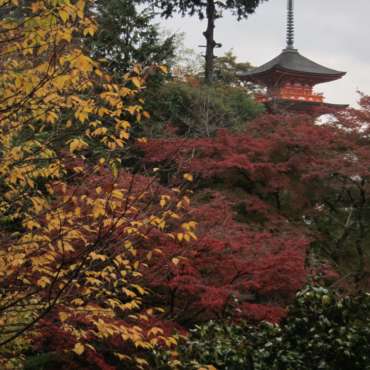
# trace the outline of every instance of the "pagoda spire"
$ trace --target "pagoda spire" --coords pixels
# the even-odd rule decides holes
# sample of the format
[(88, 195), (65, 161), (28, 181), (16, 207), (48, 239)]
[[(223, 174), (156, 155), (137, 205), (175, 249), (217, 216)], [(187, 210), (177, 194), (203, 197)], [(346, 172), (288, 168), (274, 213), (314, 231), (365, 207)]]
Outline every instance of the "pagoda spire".
[(294, 49), (294, 7), (293, 0), (288, 0), (288, 6), (287, 25), (287, 49)]
[(239, 74), (239, 77), (245, 81), (251, 82), (267, 87), (264, 94), (256, 94), (256, 100), (265, 105), (270, 112), (288, 111), (293, 112), (303, 112), (317, 116), (328, 109), (333, 110), (343, 110), (347, 105), (330, 104), (325, 102), (323, 94), (315, 93), (314, 86), (318, 84), (333, 81), (342, 78), (346, 73), (323, 66), (301, 55), (294, 46), (294, 0), (287, 0), (287, 20), (286, 47), (279, 55), (261, 66)]

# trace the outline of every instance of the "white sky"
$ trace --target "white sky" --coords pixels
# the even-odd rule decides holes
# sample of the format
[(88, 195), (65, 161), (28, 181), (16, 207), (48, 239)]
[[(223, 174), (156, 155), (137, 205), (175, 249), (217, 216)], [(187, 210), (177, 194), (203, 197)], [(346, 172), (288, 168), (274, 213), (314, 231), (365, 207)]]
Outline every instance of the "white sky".
[[(357, 90), (370, 94), (370, 0), (295, 0), (295, 46), (301, 54), (313, 60), (330, 68), (347, 71), (347, 75), (341, 80), (317, 86), (315, 90), (325, 93), (327, 101), (334, 103), (348, 103), (354, 105), (358, 99)], [(263, 64), (279, 54), (285, 46), (286, 8), (287, 0), (270, 0), (261, 5), (254, 14), (247, 19), (239, 22), (229, 13), (225, 13), (222, 19), (217, 20), (215, 33), (216, 41), (223, 44), (223, 48), (216, 51), (219, 56), (232, 48), (240, 61), (248, 61), (256, 66)], [(197, 17), (184, 17), (176, 16), (170, 19), (160, 21), (162, 27), (173, 32), (185, 32), (185, 46), (199, 51), (198, 45), (202, 45), (205, 41), (202, 33), (205, 29), (206, 25), (205, 21), (199, 21)]]

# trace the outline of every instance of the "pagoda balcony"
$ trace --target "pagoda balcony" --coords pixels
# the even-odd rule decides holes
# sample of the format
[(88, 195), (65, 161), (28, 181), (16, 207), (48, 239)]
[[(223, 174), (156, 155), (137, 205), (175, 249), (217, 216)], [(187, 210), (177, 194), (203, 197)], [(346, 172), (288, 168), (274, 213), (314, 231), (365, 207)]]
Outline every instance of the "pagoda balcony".
[(256, 102), (263, 103), (274, 100), (283, 100), (302, 101), (320, 103), (324, 103), (324, 98), (323, 94), (315, 93), (310, 89), (287, 88), (283, 88), (278, 90), (273, 91), (269, 91), (265, 94), (260, 94), (256, 95)]

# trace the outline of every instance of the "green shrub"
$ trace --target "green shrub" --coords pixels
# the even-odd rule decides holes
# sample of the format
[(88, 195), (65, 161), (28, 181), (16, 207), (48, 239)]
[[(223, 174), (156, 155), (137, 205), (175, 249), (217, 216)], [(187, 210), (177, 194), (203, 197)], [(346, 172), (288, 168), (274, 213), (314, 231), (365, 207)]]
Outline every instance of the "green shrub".
[(250, 346), (247, 338), (244, 334), (244, 327), (239, 325), (232, 325), (228, 323), (217, 323), (214, 320), (200, 326), (196, 326), (191, 332), (189, 338), (180, 340), (180, 344), (176, 350), (172, 352), (155, 352), (155, 369), (198, 369), (207, 365), (212, 365), (219, 369), (244, 369)]
[(164, 129), (167, 124), (171, 124), (176, 130), (178, 134), (186, 136), (211, 136), (218, 128), (229, 128), (233, 130), (242, 130), (245, 126), (246, 122), (254, 118), (263, 111), (263, 107), (255, 102), (248, 94), (246, 90), (242, 88), (219, 84), (210, 87), (202, 85), (188, 83), (177, 81), (169, 81), (158, 88), (148, 90), (145, 97), (146, 105), (146, 109), (151, 112), (152, 117), (146, 125), (151, 131), (147, 136), (165, 135)]
[(280, 325), (268, 330), (265, 334), (259, 336), (253, 355), (253, 359), (255, 364), (254, 369), (303, 370), (315, 369), (336, 370), (363, 370), (370, 369), (370, 294), (361, 294), (355, 297), (340, 297), (335, 293), (323, 288), (309, 287), (298, 294), (294, 304), (290, 309), (287, 317)]
[(211, 365), (220, 370), (332, 370), (370, 370), (370, 294), (361, 294), (355, 297), (339, 297), (336, 293), (320, 287), (308, 287), (299, 292), (284, 321), (279, 326), (264, 322), (257, 326), (252, 326), (245, 323), (222, 323), (213, 321), (201, 326), (197, 326), (191, 333), (189, 337), (178, 346), (176, 356), (172, 353), (156, 353), (156, 369), (197, 369), (201, 366)]

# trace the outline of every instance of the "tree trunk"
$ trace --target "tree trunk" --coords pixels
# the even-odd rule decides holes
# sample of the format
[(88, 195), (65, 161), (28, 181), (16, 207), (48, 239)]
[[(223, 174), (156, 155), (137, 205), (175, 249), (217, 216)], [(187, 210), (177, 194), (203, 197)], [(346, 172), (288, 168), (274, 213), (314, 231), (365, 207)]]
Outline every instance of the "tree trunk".
[(208, 20), (207, 30), (203, 34), (206, 39), (206, 44), (205, 79), (206, 84), (210, 84), (213, 82), (214, 66), (214, 51), (216, 44), (214, 37), (214, 32), (216, 15), (216, 11), (215, 4), (214, 0), (207, 0), (207, 22)]

